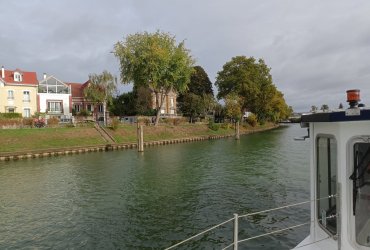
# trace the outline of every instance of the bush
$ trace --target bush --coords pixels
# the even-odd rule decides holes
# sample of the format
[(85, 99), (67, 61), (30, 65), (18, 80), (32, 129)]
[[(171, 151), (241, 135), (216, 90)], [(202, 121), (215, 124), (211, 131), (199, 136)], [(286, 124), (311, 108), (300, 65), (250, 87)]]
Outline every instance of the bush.
[(187, 119), (185, 118), (173, 118), (173, 125), (176, 126), (180, 125), (182, 123), (187, 122)]
[(221, 126), (222, 129), (230, 129), (231, 128), (231, 124), (229, 123), (222, 123)]
[(86, 117), (91, 115), (91, 112), (88, 111), (84, 109), (82, 109), (77, 115), (77, 116), (81, 116)]
[(138, 117), (137, 119), (137, 123), (142, 124), (144, 124), (148, 126), (149, 125), (152, 123), (151, 120), (151, 118), (149, 117)]
[(19, 128), (22, 124), (22, 123), (21, 119), (0, 119), (0, 128)]
[(38, 128), (46, 127), (45, 126), (45, 122), (44, 118), (35, 118), (34, 121), (34, 126)]
[(208, 128), (214, 131), (218, 131), (221, 126), (220, 124), (216, 123), (215, 124), (213, 120), (210, 120), (209, 125), (208, 123)]
[(116, 130), (118, 129), (120, 123), (119, 119), (115, 118), (113, 118), (111, 122), (111, 124), (110, 128), (115, 131)]
[(32, 128), (33, 126), (34, 128), (34, 119), (32, 118), (23, 118), (22, 122), (23, 126), (28, 126)]
[(8, 119), (21, 118), (22, 118), (22, 114), (18, 113), (0, 113), (0, 118)]
[(252, 114), (250, 114), (247, 118), (246, 120), (248, 124), (252, 126), (253, 127), (255, 127), (257, 124), (257, 119), (256, 115)]
[(48, 126), (52, 127), (58, 125), (59, 123), (59, 119), (56, 117), (52, 117), (47, 120)]
[(39, 112), (35, 112), (33, 116), (31, 117), (35, 118), (44, 117), (45, 119), (46, 114), (44, 113)]

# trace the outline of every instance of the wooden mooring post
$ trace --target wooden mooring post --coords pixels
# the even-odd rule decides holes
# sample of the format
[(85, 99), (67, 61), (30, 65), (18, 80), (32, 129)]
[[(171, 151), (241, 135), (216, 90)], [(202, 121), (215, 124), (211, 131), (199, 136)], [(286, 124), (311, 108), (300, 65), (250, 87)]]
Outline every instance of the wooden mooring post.
[(238, 121), (236, 122), (235, 123), (235, 139), (238, 140), (240, 139), (240, 122)]
[(138, 152), (144, 152), (144, 148), (143, 131), (143, 125), (140, 125), (138, 122), (137, 129), (137, 136)]

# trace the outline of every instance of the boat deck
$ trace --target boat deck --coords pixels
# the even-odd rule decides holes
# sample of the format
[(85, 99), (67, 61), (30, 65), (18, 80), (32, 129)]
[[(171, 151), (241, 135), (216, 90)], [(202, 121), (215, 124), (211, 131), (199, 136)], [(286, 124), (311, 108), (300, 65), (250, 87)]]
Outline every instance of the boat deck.
[(310, 237), (312, 236), (308, 236), (299, 244), (294, 248), (292, 249), (307, 250), (320, 250), (337, 249), (337, 245), (335, 244), (336, 242), (331, 238), (317, 239), (315, 240)]

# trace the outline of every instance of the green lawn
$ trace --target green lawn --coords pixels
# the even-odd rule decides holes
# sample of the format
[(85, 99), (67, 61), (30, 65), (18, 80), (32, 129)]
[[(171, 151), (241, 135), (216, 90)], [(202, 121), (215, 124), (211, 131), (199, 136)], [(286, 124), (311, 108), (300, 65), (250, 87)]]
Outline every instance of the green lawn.
[[(0, 153), (19, 152), (33, 150), (41, 150), (55, 148), (60, 148), (80, 146), (90, 146), (107, 144), (96, 129), (91, 126), (86, 127), (58, 128), (43, 128), (39, 129), (35, 128), (25, 129), (0, 129)], [(172, 139), (186, 138), (213, 135), (234, 135), (234, 130), (232, 126), (222, 126), (216, 131), (209, 129), (206, 124), (186, 124), (172, 125), (164, 124), (157, 127), (153, 126), (144, 126), (144, 141), (156, 141)], [(120, 124), (117, 130), (106, 129), (113, 137), (117, 143), (135, 143), (137, 140), (136, 136), (137, 130), (137, 126)], [(246, 126), (240, 126), (241, 133), (257, 129), (271, 127), (271, 123), (260, 127), (253, 128)]]
[(105, 142), (94, 128), (88, 127), (83, 127), (79, 128), (43, 128), (39, 129), (35, 128), (29, 129), (0, 129), (0, 152), (12, 152), (17, 151), (38, 150), (52, 148), (59, 148), (75, 146), (82, 146), (104, 144)]

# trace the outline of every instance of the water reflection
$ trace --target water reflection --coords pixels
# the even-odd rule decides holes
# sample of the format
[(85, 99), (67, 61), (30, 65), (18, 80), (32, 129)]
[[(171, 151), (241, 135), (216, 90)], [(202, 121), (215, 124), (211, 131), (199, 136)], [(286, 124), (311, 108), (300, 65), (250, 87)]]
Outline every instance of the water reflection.
[[(73, 248), (131, 249), (136, 248), (163, 248), (182, 240), (208, 227), (231, 218), (233, 213), (243, 214), (308, 199), (309, 181), (308, 157), (306, 153), (308, 149), (308, 142), (294, 142), (293, 138), (303, 133), (297, 126), (290, 126), (264, 133), (242, 136), (241, 140), (227, 139), (147, 148), (142, 155), (133, 150), (92, 153), (62, 157), (6, 162), (0, 166), (0, 248), (54, 248), (58, 249)], [(308, 208), (302, 207), (281, 212), (254, 216), (241, 221), (240, 239), (251, 236), (294, 223), (306, 221), (304, 214), (308, 214)], [(288, 249), (304, 238), (308, 231), (308, 228), (248, 242), (243, 249)], [(232, 222), (217, 230), (187, 245), (183, 249), (218, 248), (230, 244), (232, 237)]]

